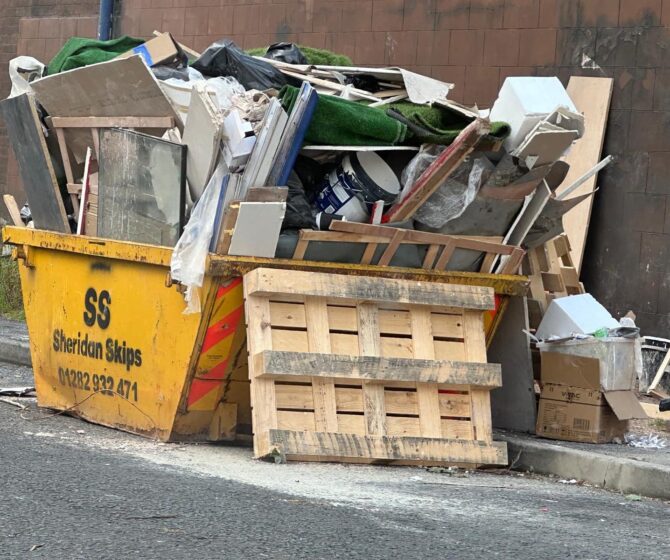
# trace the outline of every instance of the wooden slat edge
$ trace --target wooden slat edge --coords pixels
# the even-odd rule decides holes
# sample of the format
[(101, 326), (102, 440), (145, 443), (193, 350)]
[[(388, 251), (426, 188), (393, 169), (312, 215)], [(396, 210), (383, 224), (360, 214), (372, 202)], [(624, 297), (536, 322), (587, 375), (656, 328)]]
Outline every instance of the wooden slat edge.
[(248, 295), (267, 297), (276, 294), (311, 296), (364, 301), (390, 302), (439, 307), (459, 307), (468, 309), (487, 310), (494, 309), (495, 303), (494, 290), (486, 287), (399, 280), (361, 276), (357, 277), (300, 271), (263, 268), (257, 268), (245, 276), (245, 285)]
[(508, 465), (507, 444), (503, 442), (486, 443), (478, 441), (432, 438), (379, 436), (357, 436), (352, 434), (315, 432), (301, 432), (286, 430), (269, 430), (267, 438), (267, 454), (276, 452), (287, 457), (298, 456), (338, 460), (343, 458), (387, 460), (407, 460), (421, 462), (446, 462), (495, 465)]
[(307, 353), (267, 350), (253, 355), (254, 371), (258, 377), (293, 376), (307, 376), (346, 379), (388, 381), (401, 381), (475, 386), (479, 388), (493, 389), (502, 386), (501, 366), (497, 364), (475, 363), (404, 358), (387, 358), (375, 356), (349, 356), (333, 354)]

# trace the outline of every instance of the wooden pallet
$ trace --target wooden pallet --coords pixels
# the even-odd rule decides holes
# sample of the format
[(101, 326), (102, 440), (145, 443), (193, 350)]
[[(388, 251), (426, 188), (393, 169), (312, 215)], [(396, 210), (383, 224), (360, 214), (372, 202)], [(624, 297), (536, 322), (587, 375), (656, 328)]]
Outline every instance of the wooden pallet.
[[(331, 231), (301, 230), (293, 256), (294, 260), (303, 260), (310, 242), (331, 242), (365, 244), (366, 248), (359, 264), (374, 264), (388, 267), (400, 246), (404, 244), (424, 245), (428, 247), (422, 265), (423, 269), (442, 271), (447, 269), (450, 261), (458, 249), (483, 253), (484, 257), (479, 271), (489, 273), (498, 256), (509, 256), (501, 273), (506, 274), (514, 274), (519, 270), (525, 251), (519, 247), (505, 245), (497, 241), (501, 238), (489, 239), (447, 235), (383, 226), (341, 221), (334, 221), (331, 225)], [(374, 261), (380, 244), (386, 247), (382, 254)]]
[(569, 241), (566, 235), (561, 235), (536, 248), (529, 250), (524, 266), (524, 271), (528, 274), (530, 281), (530, 292), (529, 309), (531, 328), (537, 328), (542, 317), (553, 299), (585, 293), (584, 287), (580, 280), (576, 269), (571, 259), (570, 246)]
[(490, 390), (501, 385), (500, 366), (486, 363), (483, 313), (494, 306), (494, 290), (487, 288), (259, 268), (245, 275), (244, 282), (255, 457), (262, 457), (278, 453), (288, 459), (361, 462), (394, 461), (422, 464), (507, 464), (506, 444), (492, 442)]

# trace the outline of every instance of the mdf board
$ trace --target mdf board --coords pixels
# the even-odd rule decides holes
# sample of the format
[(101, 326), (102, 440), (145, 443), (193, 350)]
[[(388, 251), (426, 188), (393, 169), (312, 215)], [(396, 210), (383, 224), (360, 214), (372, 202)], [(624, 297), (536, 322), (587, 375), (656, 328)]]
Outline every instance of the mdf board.
[(186, 147), (143, 134), (122, 129), (102, 129), (100, 133), (100, 160), (98, 192), (97, 232), (100, 237), (163, 246), (173, 247), (179, 238), (184, 224), (185, 190), (186, 186)]
[(20, 174), (25, 190), (35, 227), (62, 233), (71, 233), (62, 198), (40, 123), (35, 98), (31, 93), (0, 101), (0, 108), (12, 148), (17, 159)]
[[(585, 126), (585, 133), (574, 145), (564, 160), (570, 165), (570, 169), (563, 183), (564, 188), (568, 186), (599, 162), (602, 151), (613, 85), (612, 78), (597, 78), (572, 76), (567, 87), (567, 91), (578, 110), (584, 114)], [(580, 272), (583, 259), (593, 201), (592, 197), (587, 199), (563, 216), (563, 226), (572, 246), (571, 254), (576, 270)], [(579, 187), (571, 195), (571, 199), (592, 192), (596, 188), (597, 174)], [(557, 192), (560, 196), (561, 188)]]
[(483, 315), (493, 304), (493, 291), (487, 288), (439, 285), (428, 299), (420, 297), (421, 289), (430, 287), (416, 282), (259, 268), (245, 275), (244, 284), (255, 457), (279, 454), (290, 460), (304, 460), (361, 462), (408, 462), (416, 464), (507, 464), (506, 445), (492, 441), (490, 391), (501, 384), (500, 366), (486, 363)]

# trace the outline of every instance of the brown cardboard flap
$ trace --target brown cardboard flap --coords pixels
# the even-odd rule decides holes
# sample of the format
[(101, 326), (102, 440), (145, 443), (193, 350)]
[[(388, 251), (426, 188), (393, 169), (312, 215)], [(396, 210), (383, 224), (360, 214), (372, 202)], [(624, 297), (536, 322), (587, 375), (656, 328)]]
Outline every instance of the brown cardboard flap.
[(644, 419), (648, 417), (633, 391), (610, 391), (604, 393), (605, 398), (619, 420)]
[(600, 361), (596, 358), (577, 356), (555, 352), (547, 352), (543, 351), (541, 354), (541, 379), (543, 383), (550, 383), (592, 389), (600, 389)]

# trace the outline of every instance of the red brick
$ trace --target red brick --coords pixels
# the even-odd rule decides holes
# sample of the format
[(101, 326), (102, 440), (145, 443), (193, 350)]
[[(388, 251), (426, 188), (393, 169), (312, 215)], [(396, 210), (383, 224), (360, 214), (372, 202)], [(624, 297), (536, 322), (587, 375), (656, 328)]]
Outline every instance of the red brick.
[(504, 0), (471, 0), (469, 26), (472, 29), (481, 29), (498, 28), (502, 27), (503, 19)]
[(437, 0), (435, 5), (436, 15), (436, 24), (435, 28), (438, 30), (447, 29), (469, 29), (470, 6), (470, 2), (466, 0)]
[(233, 14), (233, 28), (235, 29), (235, 33), (250, 33), (248, 34), (258, 33), (260, 29), (260, 7), (257, 5), (251, 5), (249, 6), (235, 6), (235, 10)]
[(388, 63), (393, 66), (401, 66), (417, 64), (418, 31), (402, 31), (400, 32), (392, 32), (388, 34), (388, 38), (386, 46)]
[(208, 33), (209, 13), (209, 9), (205, 7), (197, 7), (186, 10), (185, 16), (184, 35), (203, 36)]
[(490, 29), (485, 31), (484, 66), (516, 66), (519, 62), (519, 30), (513, 29), (496, 30)]
[(176, 7), (169, 10), (164, 10), (161, 26), (158, 30), (165, 32), (169, 32), (177, 36), (183, 35), (185, 26), (185, 8), (178, 8)]
[(432, 66), (448, 64), (450, 43), (451, 36), (450, 32), (445, 30), (438, 33), (433, 34), (433, 41), (431, 55), (431, 64)]
[[(286, 29), (286, 12), (285, 5), (281, 4), (264, 6), (260, 10), (259, 32), (264, 33), (269, 33), (273, 34), (279, 31)], [(225, 32), (230, 33), (232, 29)], [(217, 8), (210, 8), (211, 11)], [(226, 10), (227, 8), (222, 9)]]
[(93, 38), (97, 37), (97, 25), (98, 21), (97, 17), (91, 17), (87, 18), (81, 18), (77, 20), (77, 35), (82, 37)]
[(640, 25), (651, 26), (660, 24), (662, 11), (662, 0), (621, 0), (619, 22), (622, 25)]
[(319, 32), (334, 33), (342, 29), (342, 7), (340, 3), (323, 0), (315, 0), (312, 25), (312, 31)]
[(481, 108), (490, 107), (497, 97), (499, 89), (499, 68), (495, 67), (484, 67), (470, 67), (466, 69), (465, 86), (464, 98), (466, 103), (471, 104), (476, 104)]
[(405, 0), (404, 8), (403, 25), (403, 30), (431, 30), (435, 29), (436, 11), (435, 0)]
[(519, 66), (515, 67), (504, 67), (500, 68), (500, 77), (499, 75), (500, 87), (504, 83), (505, 79), (509, 77), (526, 76), (532, 76), (536, 75), (536, 69), (531, 66)]
[(503, 16), (503, 26), (506, 28), (536, 28), (539, 22), (540, 0), (506, 0)]
[(342, 30), (349, 31), (368, 31), (372, 29), (372, 17), (373, 7), (372, 0), (360, 0), (352, 2), (345, 2), (342, 7)]
[(308, 32), (304, 33), (299, 33), (299, 44), (309, 46), (315, 48), (321, 49), (325, 48), (325, 33), (315, 33)]
[(397, 31), (402, 30), (404, 13), (404, 0), (373, 0), (372, 29), (375, 31)]
[(519, 60), (519, 65), (536, 66), (544, 66), (553, 64), (556, 56), (556, 49), (557, 31), (554, 29), (525, 29), (520, 31)]
[(353, 60), (355, 57), (355, 50), (356, 32), (339, 32), (335, 33), (326, 33), (325, 48), (338, 54), (342, 54), (347, 56)]
[(620, 4), (620, 0), (580, 0), (579, 4), (580, 12), (580, 25), (585, 26), (592, 26), (601, 27), (616, 26), (619, 20)]
[(288, 28), (295, 32), (303, 33), (308, 33), (317, 30), (313, 30), (314, 9), (314, 2), (311, 0), (298, 0), (286, 5), (286, 16)]
[(18, 54), (25, 54), (31, 56), (40, 60), (44, 59), (46, 40), (44, 39), (32, 38), (25, 41), (25, 51)]
[(574, 27), (578, 24), (579, 13), (577, 0), (540, 0), (539, 27), (545, 28)]
[(652, 109), (655, 97), (654, 96), (656, 76), (657, 70), (649, 69), (636, 68), (633, 72), (635, 79), (633, 85), (631, 108), (637, 111)]
[(61, 18), (41, 18), (39, 21), (39, 37), (47, 39), (50, 38), (56, 38), (60, 37), (60, 26)]
[(453, 30), (451, 34), (449, 50), (449, 66), (477, 66), (482, 65), (484, 48), (484, 31), (478, 30)]
[(118, 25), (117, 30), (120, 35), (124, 35), (135, 36), (139, 35), (139, 15), (124, 15), (117, 21)]
[(163, 10), (156, 8), (143, 10), (140, 17), (139, 30), (139, 35), (142, 37), (148, 37), (152, 36), (153, 31), (161, 28), (162, 26)]
[(58, 52), (63, 45), (63, 41), (59, 38), (46, 38), (45, 41), (45, 61), (51, 60)]
[(222, 37), (230, 35), (233, 31), (234, 19), (234, 9), (231, 5), (227, 7), (212, 7), (208, 8), (208, 23), (206, 29), (207, 34)]
[(436, 79), (449, 83), (453, 83), (454, 87), (449, 94), (449, 98), (458, 102), (463, 102), (464, 98), (465, 84), (465, 66), (433, 66), (431, 70), (431, 75)]
[(39, 30), (40, 20), (36, 18), (21, 18), (19, 25), (19, 32), (22, 38), (32, 38), (39, 37)]
[(64, 41), (76, 35), (76, 18), (63, 18), (60, 23), (60, 39)]
[(355, 40), (355, 50), (354, 63), (361, 66), (374, 65), (384, 65), (387, 63), (386, 58), (386, 44), (387, 34), (384, 32), (357, 32)]
[(662, 22), (661, 20), (662, 25), (666, 26), (670, 26), (670, 0), (662, 0)]
[(433, 47), (435, 35), (434, 31), (418, 31), (417, 50), (417, 61), (419, 64), (432, 65)]

